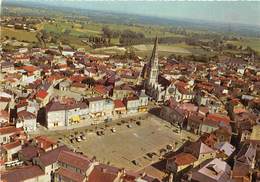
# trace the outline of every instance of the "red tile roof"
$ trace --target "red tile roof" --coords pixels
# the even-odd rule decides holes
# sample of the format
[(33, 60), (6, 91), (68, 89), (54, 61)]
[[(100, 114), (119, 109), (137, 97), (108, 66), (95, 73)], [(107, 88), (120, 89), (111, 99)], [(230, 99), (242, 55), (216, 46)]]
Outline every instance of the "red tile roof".
[(24, 160), (30, 161), (31, 160), (35, 157), (37, 157), (38, 153), (39, 154), (45, 153), (43, 152), (45, 151), (35, 146), (29, 145), (24, 147), (18, 152), (23, 156)]
[(60, 176), (62, 176), (62, 178), (64, 181), (79, 182), (83, 182), (85, 177), (79, 173), (77, 173), (73, 171), (63, 168), (61, 168), (55, 173), (58, 174)]
[(123, 102), (124, 101), (118, 100), (114, 100), (114, 107), (117, 108), (125, 108), (125, 106)]
[(107, 92), (106, 87), (103, 85), (95, 85), (94, 90), (99, 93), (102, 94), (106, 94)]
[(19, 140), (16, 140), (16, 141), (6, 144), (2, 145), (2, 146), (5, 150), (9, 150), (15, 148), (19, 146), (21, 146), (21, 144)]
[[(90, 174), (88, 178), (88, 182), (114, 182), (115, 178), (117, 177), (117, 173), (119, 169), (115, 170), (113, 170), (113, 167), (104, 165), (98, 165), (97, 167), (96, 165)], [(112, 170), (109, 169), (111, 168)]]
[(38, 69), (34, 66), (22, 66), (22, 69), (28, 72), (33, 72), (37, 70)]
[(127, 100), (128, 101), (140, 100), (139, 99), (137, 96), (131, 96), (133, 97), (128, 97)]
[(10, 134), (18, 132), (18, 133), (22, 131), (23, 131), (23, 129), (14, 127), (15, 126), (7, 126), (9, 127), (4, 127), (0, 128), (0, 131), (1, 135), (8, 134)]
[(8, 120), (9, 116), (9, 113), (7, 111), (1, 110), (0, 111), (0, 117), (4, 118)]
[(192, 154), (186, 153), (180, 153), (174, 156), (175, 157), (168, 159), (171, 160), (172, 160), (179, 166), (191, 164), (196, 161), (197, 161), (196, 156), (195, 158)]
[(32, 113), (25, 110), (21, 111), (17, 113), (18, 114), (18, 118), (27, 119), (36, 119), (36, 116)]
[(69, 150), (66, 146), (63, 146), (59, 147), (50, 151), (47, 152), (39, 156), (39, 160), (40, 160), (43, 166), (48, 166), (56, 162), (57, 162), (59, 154), (64, 150), (69, 151)]
[(35, 165), (33, 166), (28, 166), (16, 169), (10, 170), (1, 174), (1, 180), (5, 180), (9, 182), (13, 182), (24, 181), (30, 179), (35, 178), (39, 176), (44, 175), (44, 171), (39, 167)]
[(86, 76), (76, 75), (74, 75), (69, 78), (71, 81), (80, 82), (86, 79)]
[(57, 144), (57, 142), (53, 140), (52, 140), (49, 138), (45, 136), (39, 136), (35, 137), (35, 139), (40, 148), (44, 149), (45, 150), (51, 147), (52, 146)]
[(230, 120), (229, 117), (220, 115), (218, 114), (208, 114), (207, 118), (214, 121), (218, 122), (222, 122), (226, 124), (229, 124)]
[(58, 161), (61, 162), (62, 162), (79, 169), (83, 171), (85, 171), (89, 168), (91, 163), (89, 159), (86, 157), (82, 155), (69, 151), (63, 151), (59, 154)]
[(36, 96), (37, 97), (41, 99), (45, 99), (48, 94), (48, 92), (44, 90), (39, 90)]

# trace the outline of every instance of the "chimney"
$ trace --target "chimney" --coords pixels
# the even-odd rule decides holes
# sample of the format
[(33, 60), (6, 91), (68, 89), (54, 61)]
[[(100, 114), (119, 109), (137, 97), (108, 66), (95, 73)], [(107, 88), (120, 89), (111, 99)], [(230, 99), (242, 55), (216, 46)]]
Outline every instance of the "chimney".
[(40, 157), (40, 153), (38, 149), (37, 153), (37, 157)]
[(107, 172), (107, 169), (105, 168), (101, 168), (101, 170), (103, 173)]
[(92, 156), (94, 157), (90, 160), (94, 163), (96, 162), (96, 156)]
[(21, 139), (20, 141), (21, 145), (24, 145), (24, 139)]
[(123, 177), (126, 173), (126, 172), (125, 168), (123, 168), (119, 170), (117, 174), (118, 176), (123, 175)]
[(144, 172), (140, 175), (143, 177), (147, 176), (146, 175), (146, 173)]
[(40, 147), (43, 148), (43, 142), (40, 142)]

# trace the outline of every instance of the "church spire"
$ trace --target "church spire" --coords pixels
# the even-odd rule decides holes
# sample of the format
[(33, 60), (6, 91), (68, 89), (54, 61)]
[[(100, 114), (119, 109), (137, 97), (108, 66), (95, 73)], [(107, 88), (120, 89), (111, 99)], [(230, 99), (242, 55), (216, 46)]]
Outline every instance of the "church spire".
[(152, 54), (150, 60), (150, 62), (151, 66), (155, 64), (158, 64), (158, 36), (156, 36), (153, 49)]
[(147, 80), (149, 84), (149, 85), (153, 85), (153, 84), (157, 83), (158, 79), (159, 71), (158, 50), (157, 51), (158, 47), (158, 37), (156, 36), (153, 50), (151, 56), (151, 58), (150, 58), (147, 70), (148, 72), (148, 80)]

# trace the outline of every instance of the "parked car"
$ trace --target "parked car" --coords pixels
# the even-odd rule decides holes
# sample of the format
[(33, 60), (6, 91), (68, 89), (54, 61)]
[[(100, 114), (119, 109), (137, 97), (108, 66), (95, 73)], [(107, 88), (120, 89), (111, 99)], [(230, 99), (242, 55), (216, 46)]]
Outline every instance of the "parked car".
[(84, 140), (86, 140), (86, 136), (85, 135), (81, 135), (81, 139)]
[(180, 133), (180, 130), (178, 129), (174, 129), (173, 132), (178, 133)]
[(82, 141), (81, 136), (77, 136), (76, 141), (77, 139), (77, 143), (78, 142)]
[(108, 122), (112, 122), (112, 118), (107, 118), (103, 121)]
[(114, 133), (117, 131), (115, 130), (117, 129), (113, 128), (110, 130)]
[(130, 124), (127, 125), (128, 128), (132, 128), (132, 125)]
[(167, 150), (173, 150), (173, 146), (170, 144), (169, 144), (166, 146)]

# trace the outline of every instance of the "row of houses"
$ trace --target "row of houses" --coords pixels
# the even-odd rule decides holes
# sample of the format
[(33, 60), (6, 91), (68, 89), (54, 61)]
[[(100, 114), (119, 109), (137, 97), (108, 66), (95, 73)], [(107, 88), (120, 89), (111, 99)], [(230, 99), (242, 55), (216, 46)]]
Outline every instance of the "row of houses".
[(39, 116), (43, 120), (39, 122), (43, 123), (48, 128), (59, 126), (69, 126), (81, 122), (89, 122), (89, 125), (95, 119), (100, 119), (100, 120), (117, 118), (123, 116), (127, 114), (132, 114), (147, 111), (148, 101), (148, 97), (142, 92), (139, 96), (131, 97), (126, 98), (122, 100), (119, 99), (113, 100), (109, 98), (105, 98), (100, 96), (89, 98), (78, 102), (72, 99), (51, 100), (43, 109)]
[(255, 175), (258, 174), (259, 162), (259, 155), (256, 154), (259, 152), (259, 140), (248, 140), (240, 144), (240, 146), (236, 147), (231, 144), (231, 138), (222, 138), (222, 140), (218, 140), (221, 138), (218, 134), (218, 132), (212, 132), (214, 133), (206, 134), (202, 135), (197, 141), (193, 142), (187, 142), (179, 149), (175, 152), (171, 153), (166, 156), (167, 160), (165, 168), (170, 175), (171, 180), (181, 181), (181, 180), (194, 182), (197, 181), (201, 182), (203, 181), (220, 182), (225, 181), (234, 182), (243, 181), (245, 182), (254, 181), (258, 179)]

